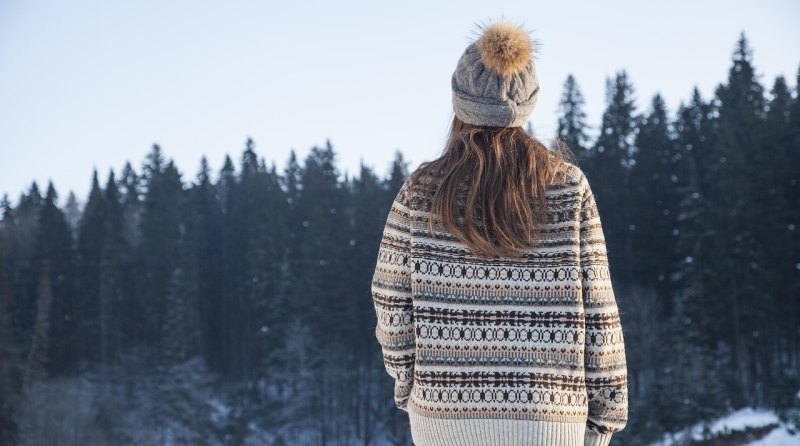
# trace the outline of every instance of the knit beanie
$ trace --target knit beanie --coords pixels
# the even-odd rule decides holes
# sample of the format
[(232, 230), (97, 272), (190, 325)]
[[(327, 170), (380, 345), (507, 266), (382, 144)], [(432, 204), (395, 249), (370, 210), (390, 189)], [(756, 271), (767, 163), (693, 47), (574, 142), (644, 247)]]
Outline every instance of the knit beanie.
[(533, 60), (534, 44), (527, 32), (518, 26), (503, 20), (499, 20), (486, 26), (478, 39), (470, 43), (460, 58), (452, 78), (452, 100), (456, 116), (463, 121), (472, 125), (503, 127), (516, 127), (524, 124), (535, 107), (539, 85)]

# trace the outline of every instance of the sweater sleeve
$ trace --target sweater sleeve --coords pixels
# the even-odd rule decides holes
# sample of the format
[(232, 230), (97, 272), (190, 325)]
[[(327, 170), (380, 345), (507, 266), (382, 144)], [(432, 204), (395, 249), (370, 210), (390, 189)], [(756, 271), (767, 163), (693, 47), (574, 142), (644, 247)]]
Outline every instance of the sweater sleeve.
[(617, 305), (610, 276), (605, 239), (595, 198), (589, 185), (584, 178), (582, 201), (580, 211), (580, 263), (582, 278), (582, 294), (585, 316), (585, 373), (588, 398), (588, 416), (585, 437), (585, 446), (605, 446), (609, 444), (612, 434), (624, 428), (628, 419), (627, 372), (623, 334)]
[(413, 383), (416, 344), (413, 315), (411, 279), (411, 253), (410, 210), (405, 199), (405, 183), (392, 203), (383, 232), (371, 286), (371, 292), (377, 318), (375, 334), (382, 349), (383, 361), (387, 372), (395, 379), (394, 392), (395, 405), (405, 411)]

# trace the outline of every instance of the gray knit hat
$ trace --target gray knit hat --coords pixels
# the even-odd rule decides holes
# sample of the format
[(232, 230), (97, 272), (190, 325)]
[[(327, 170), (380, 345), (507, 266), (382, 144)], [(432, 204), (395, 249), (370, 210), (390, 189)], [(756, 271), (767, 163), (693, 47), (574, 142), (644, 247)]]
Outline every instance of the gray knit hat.
[(533, 58), (534, 45), (528, 33), (519, 26), (500, 19), (485, 27), (480, 37), (469, 45), (459, 60), (452, 76), (452, 100), (456, 116), (464, 122), (475, 125), (502, 127), (516, 127), (524, 124), (535, 107), (539, 85)]

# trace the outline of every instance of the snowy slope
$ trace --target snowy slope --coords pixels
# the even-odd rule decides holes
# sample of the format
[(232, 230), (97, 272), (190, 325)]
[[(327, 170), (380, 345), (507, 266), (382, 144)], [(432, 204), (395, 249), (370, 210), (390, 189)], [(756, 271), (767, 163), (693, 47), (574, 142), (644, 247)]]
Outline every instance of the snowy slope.
[(687, 443), (689, 439), (694, 440), (700, 440), (726, 436), (737, 431), (742, 432), (762, 429), (769, 432), (760, 439), (747, 443), (746, 446), (800, 446), (800, 432), (793, 432), (790, 426), (782, 423), (776, 414), (769, 410), (746, 408), (732, 413), (722, 418), (706, 423), (699, 423), (685, 430), (675, 433), (665, 435), (660, 441), (650, 444), (650, 446), (669, 446)]

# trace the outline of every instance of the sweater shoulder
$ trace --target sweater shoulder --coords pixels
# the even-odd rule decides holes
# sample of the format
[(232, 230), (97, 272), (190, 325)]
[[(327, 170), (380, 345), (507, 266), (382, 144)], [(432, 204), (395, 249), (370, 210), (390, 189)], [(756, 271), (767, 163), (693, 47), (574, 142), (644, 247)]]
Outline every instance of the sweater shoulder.
[[(557, 169), (553, 176), (551, 184), (563, 185), (583, 188), (588, 183), (585, 175), (581, 168), (575, 164), (567, 161), (563, 161), (558, 164)], [(420, 172), (414, 171), (411, 175), (407, 176), (402, 188), (400, 188), (406, 193), (410, 177), (415, 174), (419, 174), (417, 178), (419, 182), (428, 186), (436, 182), (439, 178), (426, 172)]]
[(582, 190), (588, 183), (585, 175), (581, 168), (575, 164), (565, 161), (560, 164), (559, 172), (558, 173), (563, 175), (556, 175), (557, 181), (560, 181), (564, 185), (573, 187), (577, 187)]

